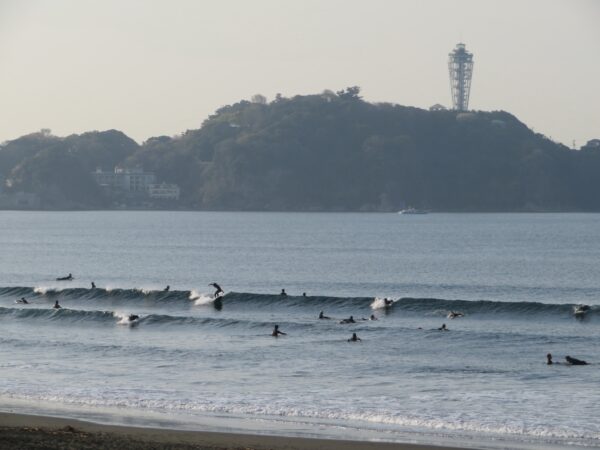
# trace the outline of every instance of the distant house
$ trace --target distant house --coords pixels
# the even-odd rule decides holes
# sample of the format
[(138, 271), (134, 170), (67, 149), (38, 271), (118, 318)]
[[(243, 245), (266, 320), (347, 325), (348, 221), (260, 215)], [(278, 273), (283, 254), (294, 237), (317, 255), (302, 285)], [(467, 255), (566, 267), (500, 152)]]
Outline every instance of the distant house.
[(173, 200), (178, 200), (180, 193), (180, 189), (178, 185), (174, 184), (168, 184), (164, 182), (160, 184), (152, 184), (148, 186), (148, 193), (149, 197), (154, 199)]
[(433, 105), (428, 109), (431, 111), (444, 111), (448, 109), (444, 106), (438, 103)]

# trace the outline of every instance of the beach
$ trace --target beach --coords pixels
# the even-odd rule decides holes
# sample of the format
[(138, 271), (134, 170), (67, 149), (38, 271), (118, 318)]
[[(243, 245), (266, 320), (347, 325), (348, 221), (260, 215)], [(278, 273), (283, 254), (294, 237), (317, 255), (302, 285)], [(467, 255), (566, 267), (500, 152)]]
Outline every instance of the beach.
[(81, 449), (173, 449), (182, 450), (186, 449), (227, 450), (241, 449), (248, 450), (311, 450), (324, 449), (347, 450), (429, 450), (457, 448), (425, 445), (299, 438), (295, 437), (265, 436), (242, 434), (189, 431), (121, 426), (105, 425), (71, 419), (32, 415), (0, 413), (0, 449)]

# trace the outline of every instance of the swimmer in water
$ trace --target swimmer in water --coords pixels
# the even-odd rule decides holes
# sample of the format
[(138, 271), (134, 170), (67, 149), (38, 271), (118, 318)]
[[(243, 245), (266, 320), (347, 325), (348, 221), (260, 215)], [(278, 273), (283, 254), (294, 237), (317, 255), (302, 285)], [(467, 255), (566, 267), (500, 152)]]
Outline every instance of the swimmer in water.
[(448, 330), (445, 323), (439, 328), (437, 329), (440, 331), (449, 331), (449, 328)]
[(92, 281), (91, 284), (91, 289), (95, 289), (96, 287), (95, 282)]
[(373, 314), (372, 313), (369, 319), (369, 320), (374, 321), (378, 320), (377, 317)]
[(56, 300), (54, 305), (53, 308), (55, 309), (59, 309), (62, 307), (59, 304), (58, 300)]
[(287, 292), (286, 294), (285, 289), (282, 289), (280, 295), (281, 296), (285, 296), (283, 297), (287, 296)]
[(361, 341), (361, 340), (357, 335), (356, 333), (353, 333), (351, 338), (348, 339), (348, 342), (354, 342)]
[(224, 294), (224, 292), (220, 285), (214, 282), (212, 283), (210, 283), (209, 286), (211, 286), (215, 288), (216, 290), (212, 297), (216, 298), (219, 297), (219, 296)]
[(306, 292), (303, 292), (302, 296), (304, 297), (308, 296), (306, 294)]
[(286, 333), (280, 331), (278, 325), (275, 325), (273, 330), (272, 332), (272, 336), (274, 337), (278, 337), (280, 335), (286, 335)]
[(56, 278), (56, 281), (69, 281), (73, 280), (73, 277), (71, 273), (69, 273), (68, 276), (62, 277), (60, 277)]
[(325, 316), (323, 311), (321, 311), (318, 318), (321, 319), (330, 319), (330, 317), (326, 316)]
[(549, 353), (547, 355), (547, 365), (552, 365), (554, 364), (552, 360), (552, 355), (553, 354)]
[(586, 361), (577, 359), (569, 356), (566, 356), (565, 358), (568, 364), (573, 365), (588, 365), (588, 363)]
[(354, 321), (353, 316), (351, 316), (347, 319), (344, 319), (339, 322), (341, 324), (355, 323), (355, 319)]

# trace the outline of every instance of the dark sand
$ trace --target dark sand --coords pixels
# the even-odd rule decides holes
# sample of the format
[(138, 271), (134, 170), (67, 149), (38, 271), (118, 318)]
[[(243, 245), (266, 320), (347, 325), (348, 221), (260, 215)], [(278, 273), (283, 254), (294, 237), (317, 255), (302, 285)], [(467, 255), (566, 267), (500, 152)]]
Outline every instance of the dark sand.
[(17, 449), (21, 450), (38, 449), (65, 449), (74, 450), (105, 449), (110, 450), (127, 449), (218, 450), (322, 450), (326, 449), (341, 450), (439, 450), (451, 448), (425, 445), (363, 442), (250, 435), (209, 432), (181, 431), (175, 430), (104, 425), (69, 419), (7, 413), (0, 413), (0, 450)]

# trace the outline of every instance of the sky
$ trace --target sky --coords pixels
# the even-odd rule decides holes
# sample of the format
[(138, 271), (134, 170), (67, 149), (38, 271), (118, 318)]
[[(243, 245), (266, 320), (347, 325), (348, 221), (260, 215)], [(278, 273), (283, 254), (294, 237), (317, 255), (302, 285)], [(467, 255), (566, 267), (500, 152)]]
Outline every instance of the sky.
[(436, 103), (451, 106), (447, 59), (457, 42), (464, 42), (475, 58), (469, 109), (509, 111), (534, 130), (566, 145), (579, 147), (600, 133), (600, 0), (125, 0), (0, 0), (0, 143), (47, 127), (58, 137), (94, 130), (119, 129), (140, 143), (152, 136), (173, 135), (201, 127), (202, 122), (219, 107), (261, 94), (272, 100), (277, 92), (285, 96), (311, 94), (358, 85), (365, 100), (427, 108)]

